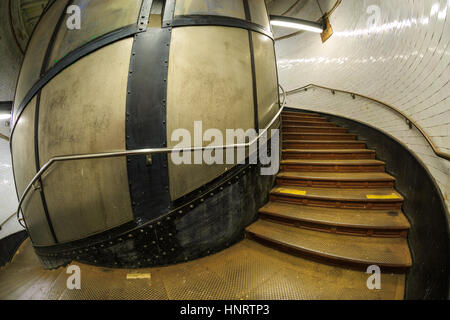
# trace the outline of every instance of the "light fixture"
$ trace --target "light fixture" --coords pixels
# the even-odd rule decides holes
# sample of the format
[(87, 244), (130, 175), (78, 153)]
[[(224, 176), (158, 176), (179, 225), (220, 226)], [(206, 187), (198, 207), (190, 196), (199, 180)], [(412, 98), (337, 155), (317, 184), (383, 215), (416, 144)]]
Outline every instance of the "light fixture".
[(0, 120), (9, 120), (11, 118), (11, 114), (0, 114)]
[(322, 24), (317, 22), (308, 21), (306, 20), (288, 17), (270, 15), (270, 21), (271, 25), (295, 29), (300, 30), (309, 31), (317, 33), (323, 33), (324, 29)]

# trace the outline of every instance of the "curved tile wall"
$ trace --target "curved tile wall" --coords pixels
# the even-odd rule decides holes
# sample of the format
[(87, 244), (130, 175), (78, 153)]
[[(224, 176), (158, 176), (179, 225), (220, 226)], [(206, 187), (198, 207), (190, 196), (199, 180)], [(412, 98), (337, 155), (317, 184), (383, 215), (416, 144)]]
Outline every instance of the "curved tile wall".
[[(17, 207), (17, 197), (14, 182), (10, 153), (9, 142), (0, 138), (0, 226), (1, 224), (0, 233), (0, 240), (18, 231), (23, 230), (20, 226), (16, 218), (9, 219), (6, 223), (3, 224), (10, 215), (16, 211)], [(0, 133), (7, 135), (9, 135), (5, 126), (5, 121), (0, 120)]]
[[(291, 38), (278, 41), (276, 45), (280, 81), (287, 91), (312, 83), (359, 93), (378, 99), (397, 107), (422, 126), (441, 151), (450, 153), (450, 17), (448, 13), (450, 8), (450, 0), (409, 0), (399, 1), (377, 0), (345, 0), (330, 18), (335, 34), (323, 45), (319, 35), (306, 32)], [(440, 186), (448, 207), (450, 207), (450, 162), (436, 157), (417, 130), (410, 130), (403, 120), (392, 112), (362, 100), (353, 100), (348, 97), (332, 96), (329, 92), (319, 89), (289, 96), (289, 106), (332, 113), (368, 123), (389, 133), (403, 142), (423, 160)]]

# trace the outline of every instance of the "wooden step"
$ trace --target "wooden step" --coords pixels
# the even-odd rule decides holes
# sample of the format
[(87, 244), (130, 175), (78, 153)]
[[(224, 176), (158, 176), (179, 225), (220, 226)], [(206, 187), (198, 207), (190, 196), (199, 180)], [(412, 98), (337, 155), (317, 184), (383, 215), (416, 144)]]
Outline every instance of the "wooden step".
[(385, 163), (381, 161), (377, 160), (310, 160), (306, 160), (295, 159), (291, 160), (285, 160), (281, 161), (281, 171), (299, 171), (322, 172), (385, 172)]
[(282, 122), (283, 126), (303, 126), (329, 128), (334, 128), (338, 127), (338, 125), (334, 123), (330, 122), (323, 122), (311, 120), (305, 121), (307, 120), (283, 120)]
[(315, 140), (283, 140), (283, 148), (286, 149), (322, 149), (320, 150), (327, 149), (366, 149), (366, 142), (362, 141), (354, 140), (335, 141)]
[(320, 117), (322, 116), (316, 113), (297, 112), (293, 111), (284, 111), (283, 110), (282, 115), (304, 116), (313, 117)]
[(401, 210), (367, 210), (326, 208), (322, 208), (276, 202), (270, 202), (263, 207), (259, 211), (261, 218), (275, 221), (307, 229), (346, 234), (354, 234), (372, 236), (388, 237), (397, 236), (406, 237), (410, 225), (408, 221)]
[(284, 125), (283, 128), (283, 134), (292, 133), (346, 133), (349, 131), (345, 128), (337, 127), (324, 127), (304, 126), (300, 126)]
[(281, 186), (295, 186), (314, 187), (337, 188), (393, 188), (395, 183), (395, 178), (388, 174), (383, 172), (354, 172), (350, 173), (334, 172), (306, 172), (284, 171), (277, 175), (277, 184)]
[(270, 195), (271, 201), (276, 201), (320, 207), (359, 209), (401, 209), (404, 198), (396, 191), (392, 188), (349, 189), (300, 187), (294, 186), (277, 187), (271, 191)]
[(330, 121), (326, 118), (322, 117), (314, 117), (299, 115), (282, 115), (282, 119), (288, 121), (305, 121), (324, 122), (328, 122)]
[(375, 159), (375, 151), (368, 149), (318, 149), (314, 150), (308, 149), (283, 149), (282, 154), (283, 160), (294, 159), (299, 159), (330, 160), (365, 159)]
[(312, 132), (296, 133), (287, 133), (283, 133), (283, 139), (290, 140), (307, 140), (330, 141), (352, 141), (357, 139), (357, 134), (341, 133), (316, 133)]
[(347, 235), (334, 234), (314, 231), (283, 225), (262, 220), (259, 220), (246, 229), (247, 235), (256, 240), (261, 240), (265, 243), (287, 250), (310, 255), (336, 262), (346, 263), (363, 266), (375, 265), (382, 267), (406, 269), (412, 265), (412, 260), (409, 251), (406, 239), (398, 238), (358, 237)]

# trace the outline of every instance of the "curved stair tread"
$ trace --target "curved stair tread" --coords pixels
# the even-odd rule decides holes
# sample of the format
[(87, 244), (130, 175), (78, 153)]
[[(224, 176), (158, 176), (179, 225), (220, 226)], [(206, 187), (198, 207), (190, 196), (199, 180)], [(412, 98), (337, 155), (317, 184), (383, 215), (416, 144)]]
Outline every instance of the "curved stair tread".
[[(334, 132), (334, 133), (327, 132), (323, 133), (305, 132), (292, 132), (294, 133), (285, 132), (282, 137), (286, 136), (290, 136), (294, 137), (298, 136), (297, 140), (302, 140), (304, 136), (305, 137), (311, 138), (309, 139), (304, 139), (307, 140), (311, 140), (324, 139), (322, 140), (317, 140), (320, 141), (342, 141), (340, 140), (347, 141), (351, 141), (356, 140), (357, 136), (356, 134), (348, 133), (338, 133)], [(327, 138), (331, 140), (327, 140), (324, 138)], [(292, 139), (287, 139), (290, 140)]]
[(369, 149), (283, 149), (282, 152), (287, 153), (336, 153), (340, 154), (347, 153), (364, 153), (375, 154), (375, 150)]
[(276, 186), (271, 192), (271, 194), (282, 195), (292, 197), (299, 197), (304, 198), (306, 197), (314, 199), (321, 199), (341, 201), (371, 201), (375, 202), (379, 201), (384, 202), (397, 202), (404, 201), (403, 196), (398, 193), (394, 188), (377, 188), (355, 189), (322, 188), (300, 187), (292, 186), (284, 187)]
[(332, 226), (353, 228), (368, 229), (397, 230), (409, 230), (410, 224), (401, 210), (377, 210), (363, 209), (365, 210), (353, 209), (323, 208), (277, 202), (270, 202), (263, 207), (258, 211), (261, 213), (290, 220)]
[(332, 181), (388, 181), (392, 182), (396, 180), (393, 176), (383, 172), (353, 172), (349, 173), (335, 172), (306, 172), (304, 171), (300, 172), (284, 171), (277, 175), (278, 178), (291, 179), (309, 180)]
[(282, 120), (283, 124), (284, 127), (284, 125), (295, 126), (304, 126), (309, 127), (307, 126), (320, 127), (327, 127), (336, 128), (339, 126), (336, 124), (331, 122), (327, 122), (313, 121), (313, 119), (309, 120), (298, 119), (294, 120), (288, 119), (290, 120), (284, 119)]
[(316, 113), (299, 112), (293, 111), (284, 111), (283, 114), (286, 115), (292, 115), (311, 116), (319, 117), (322, 116)]
[(283, 165), (324, 165), (328, 166), (332, 165), (341, 166), (364, 166), (381, 165), (385, 165), (385, 162), (379, 160), (371, 159), (360, 159), (338, 160), (317, 160), (303, 159), (305, 160), (299, 159), (290, 159), (286, 160), (282, 160), (281, 163)]
[(283, 129), (289, 129), (306, 130), (308, 130), (304, 132), (309, 132), (319, 134), (317, 133), (327, 132), (332, 133), (337, 132), (342, 133), (346, 133), (349, 131), (345, 128), (339, 127), (325, 127), (321, 126), (317, 127), (311, 126), (291, 125), (285, 125), (284, 124)]
[(307, 140), (298, 139), (294, 140), (283, 140), (284, 143), (299, 143), (318, 144), (357, 144), (355, 145), (362, 144), (366, 144), (366, 141), (358, 140)]
[(246, 229), (249, 234), (281, 246), (301, 252), (311, 254), (336, 261), (348, 262), (365, 265), (377, 265), (381, 267), (390, 267), (407, 268), (411, 266), (412, 262), (407, 242), (405, 238), (389, 238), (359, 237), (321, 232), (314, 231), (283, 225), (262, 220), (259, 220)]
[(298, 116), (284, 115), (282, 115), (282, 119), (288, 121), (308, 121), (325, 122), (329, 122), (329, 120), (327, 118), (319, 117)]

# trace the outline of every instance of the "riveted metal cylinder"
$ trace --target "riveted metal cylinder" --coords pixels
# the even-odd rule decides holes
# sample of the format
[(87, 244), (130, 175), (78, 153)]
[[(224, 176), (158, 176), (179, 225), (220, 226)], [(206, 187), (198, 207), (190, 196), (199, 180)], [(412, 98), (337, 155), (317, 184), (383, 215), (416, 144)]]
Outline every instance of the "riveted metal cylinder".
[[(14, 107), (14, 124), (11, 144), (17, 192), (19, 196), (42, 166), (55, 156), (153, 148), (174, 147), (178, 142), (171, 139), (176, 129), (185, 129), (194, 136), (194, 122), (201, 121), (203, 130), (216, 129), (224, 134), (227, 129), (263, 129), (279, 111), (278, 84), (273, 39), (264, 0), (153, 0), (65, 0), (52, 2), (46, 10), (35, 30), (28, 46), (18, 83)], [(157, 154), (150, 156), (134, 156), (59, 162), (41, 177), (39, 189), (33, 191), (23, 204), (23, 215), (31, 240), (44, 266), (51, 268), (73, 259), (106, 266), (140, 267), (174, 263), (191, 259), (216, 251), (231, 244), (241, 237), (243, 229), (255, 216), (257, 207), (265, 202), (273, 177), (260, 177), (257, 164), (250, 170), (248, 165), (191, 164), (175, 165), (168, 154)], [(79, 12), (80, 29), (70, 27)]]

